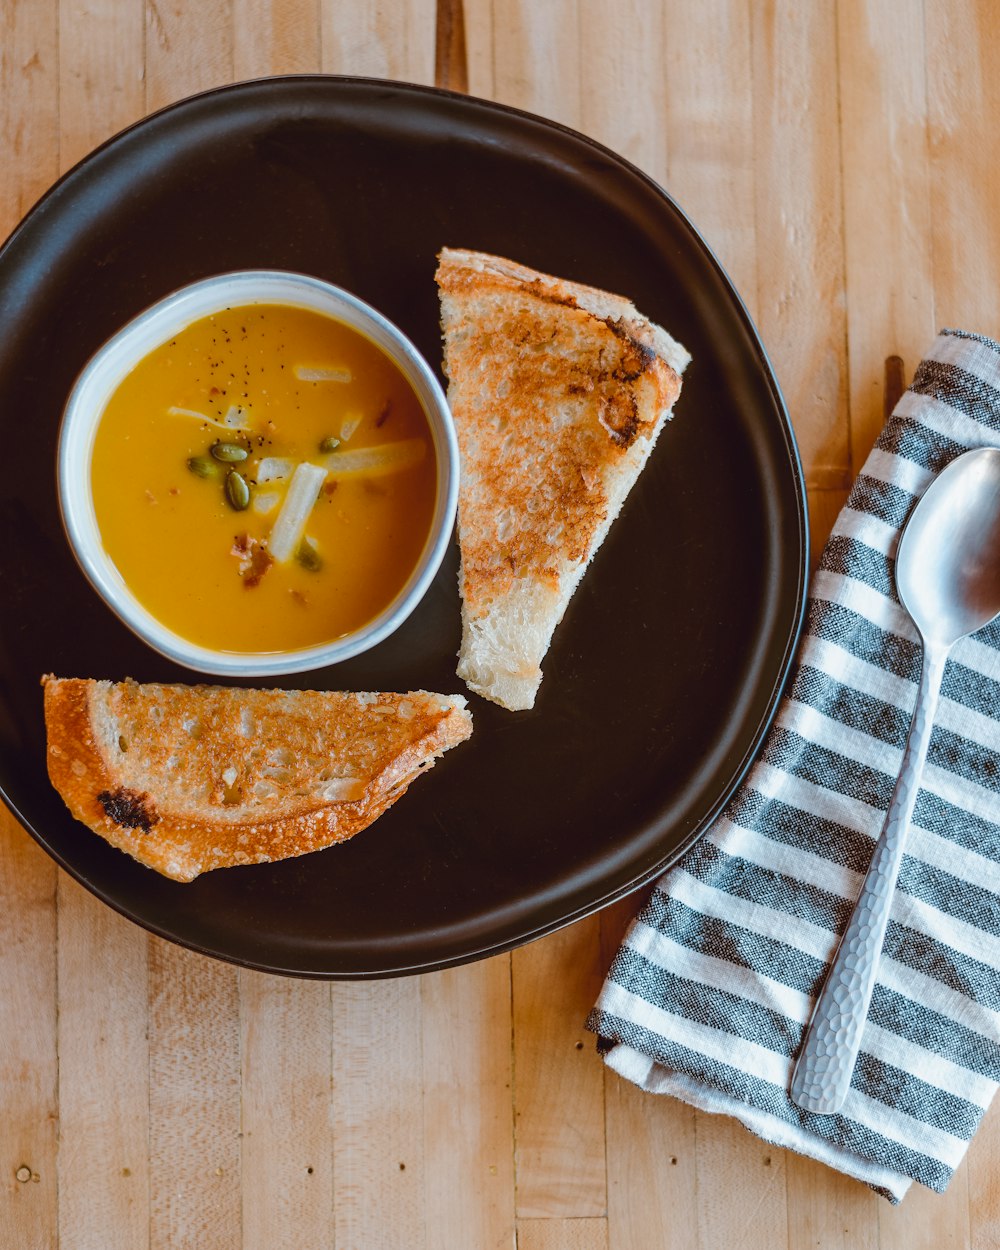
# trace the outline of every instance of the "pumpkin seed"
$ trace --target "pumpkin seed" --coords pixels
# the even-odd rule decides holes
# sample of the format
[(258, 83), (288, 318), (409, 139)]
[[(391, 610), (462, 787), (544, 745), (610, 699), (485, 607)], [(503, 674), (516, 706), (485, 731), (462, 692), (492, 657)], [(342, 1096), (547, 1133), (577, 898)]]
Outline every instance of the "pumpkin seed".
[(296, 560), (306, 570), (312, 572), (319, 572), (322, 568), (323, 562), (317, 551), (304, 539), (296, 550)]
[(329, 453), (334, 451), (340, 444), (341, 440), (335, 437), (326, 437), (319, 443), (319, 451), (322, 453)]
[(191, 473), (200, 478), (208, 478), (217, 477), (219, 470), (211, 460), (201, 456), (192, 456), (187, 461), (187, 467)]
[(232, 508), (237, 511), (245, 510), (250, 502), (250, 489), (241, 474), (234, 470), (230, 470), (225, 478), (224, 489), (227, 500)]
[(217, 442), (211, 446), (210, 452), (213, 458), (224, 463), (238, 463), (246, 460), (249, 452), (243, 447), (233, 443), (223, 442)]

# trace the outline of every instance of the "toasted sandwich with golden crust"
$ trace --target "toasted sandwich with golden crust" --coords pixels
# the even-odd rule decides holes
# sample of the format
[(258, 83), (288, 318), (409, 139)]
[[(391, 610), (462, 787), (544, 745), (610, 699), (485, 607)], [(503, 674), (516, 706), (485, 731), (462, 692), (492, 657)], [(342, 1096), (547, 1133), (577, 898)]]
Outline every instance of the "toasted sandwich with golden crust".
[(541, 679), (541, 663), (569, 600), (638, 477), (679, 394), (688, 352), (622, 297), (554, 277), (485, 253), (446, 249), (440, 253), (438, 273), (449, 402), (456, 424), (461, 457), (459, 512), (463, 630), (458, 672), (472, 690), (512, 710), (532, 708)]
[(279, 860), (317, 850), (352, 837), (382, 815), (441, 754), (471, 736), (472, 723), (463, 698), (427, 693), (331, 693), (63, 679), (43, 678), (49, 777), (75, 818), (142, 863), (177, 881), (189, 881), (209, 869)]

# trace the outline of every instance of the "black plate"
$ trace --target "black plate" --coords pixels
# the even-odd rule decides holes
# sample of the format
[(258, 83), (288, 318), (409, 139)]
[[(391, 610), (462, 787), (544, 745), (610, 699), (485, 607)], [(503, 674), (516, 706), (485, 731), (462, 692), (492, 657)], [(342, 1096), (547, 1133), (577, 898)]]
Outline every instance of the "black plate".
[[(648, 880), (694, 842), (733, 793), (772, 718), (801, 623), (808, 557), (802, 472), (779, 390), (747, 313), (724, 273), (681, 211), (657, 186), (618, 156), (565, 128), (500, 106), (439, 91), (368, 80), (304, 77), (241, 84), (189, 99), (139, 123), (86, 158), (46, 195), (0, 251), (0, 413), (5, 463), (0, 485), (0, 788), (15, 814), (60, 864), (102, 900), (154, 932), (213, 956), (272, 971), (322, 977), (366, 977), (439, 968), (510, 947), (582, 916)], [(476, 730), (370, 830), (343, 846), (281, 864), (214, 872), (183, 886), (141, 867), (72, 820), (46, 778), (40, 674), (194, 681), (120, 627), (77, 570), (60, 527), (54, 488), (54, 451), (61, 410), (75, 376), (95, 349), (134, 314), (180, 285), (227, 269), (275, 267), (309, 272), (353, 290), (402, 326), (433, 365), (441, 359), (434, 258), (442, 244), (491, 251), (565, 277), (626, 294), (693, 351), (678, 411), (556, 632), (535, 710), (513, 714), (471, 696)], [(454, 671), (461, 618), (453, 549), (424, 603), (396, 636), (365, 656), (299, 680), (303, 687), (464, 690)]]

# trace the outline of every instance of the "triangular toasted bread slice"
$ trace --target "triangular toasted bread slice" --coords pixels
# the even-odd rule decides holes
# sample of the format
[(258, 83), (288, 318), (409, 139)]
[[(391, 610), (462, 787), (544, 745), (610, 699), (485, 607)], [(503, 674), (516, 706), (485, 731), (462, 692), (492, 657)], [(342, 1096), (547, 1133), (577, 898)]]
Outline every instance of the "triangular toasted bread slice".
[(379, 817), (440, 754), (469, 737), (473, 726), (463, 698), (417, 691), (405, 694), (265, 690), (48, 678), (43, 679), (49, 777), (74, 816), (113, 845), (166, 876), (185, 882), (213, 868), (274, 861), (317, 850), (355, 835)]
[(531, 708), (542, 677), (540, 665), (569, 600), (642, 469), (680, 391), (680, 376), (690, 358), (686, 350), (619, 296), (556, 278), (499, 257), (447, 248), (440, 253), (438, 271), (449, 403), (456, 423), (461, 459), (459, 518), (463, 635), (457, 671), (472, 690), (512, 710)]

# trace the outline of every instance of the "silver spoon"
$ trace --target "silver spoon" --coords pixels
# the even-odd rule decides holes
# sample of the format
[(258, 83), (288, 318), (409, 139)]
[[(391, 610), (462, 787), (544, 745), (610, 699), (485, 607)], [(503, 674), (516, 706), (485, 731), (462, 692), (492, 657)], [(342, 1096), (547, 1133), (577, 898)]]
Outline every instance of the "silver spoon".
[(922, 670), (901, 769), (861, 891), (815, 1007), (791, 1080), (790, 1097), (801, 1108), (822, 1114), (837, 1113), (848, 1094), (871, 998), (900, 864), (929, 743), (944, 668), (952, 645), (1000, 615), (1000, 449), (980, 449), (961, 454), (940, 473), (915, 506), (899, 538), (895, 571), (896, 591), (918, 630), (923, 646)]

